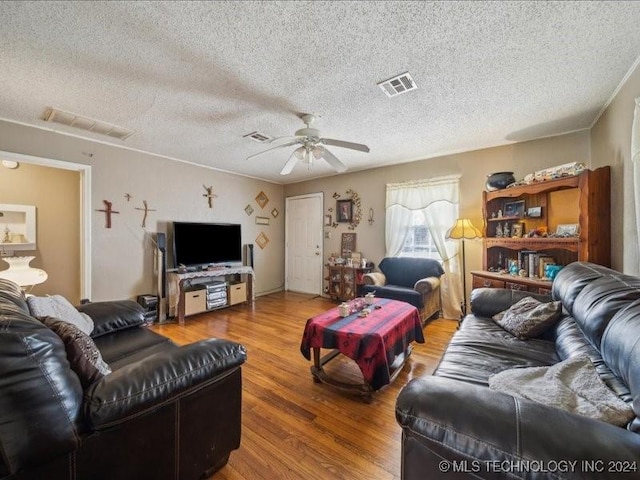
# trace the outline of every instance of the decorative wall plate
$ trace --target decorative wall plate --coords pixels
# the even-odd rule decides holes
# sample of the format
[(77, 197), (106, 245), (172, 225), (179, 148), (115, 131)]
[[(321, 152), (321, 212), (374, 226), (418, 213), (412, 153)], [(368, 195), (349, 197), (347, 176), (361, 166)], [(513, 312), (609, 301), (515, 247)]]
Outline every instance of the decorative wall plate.
[(258, 246), (262, 249), (264, 249), (268, 243), (269, 242), (269, 238), (267, 236), (264, 232), (262, 232), (257, 236), (255, 241)]
[(247, 205), (244, 210), (249, 217), (253, 212), (254, 210), (250, 204), (247, 204)]
[(262, 191), (255, 197), (256, 201), (261, 208), (264, 208), (269, 201), (269, 200), (266, 194)]
[(279, 211), (275, 208), (271, 211), (271, 215), (275, 218), (277, 218), (279, 214)]

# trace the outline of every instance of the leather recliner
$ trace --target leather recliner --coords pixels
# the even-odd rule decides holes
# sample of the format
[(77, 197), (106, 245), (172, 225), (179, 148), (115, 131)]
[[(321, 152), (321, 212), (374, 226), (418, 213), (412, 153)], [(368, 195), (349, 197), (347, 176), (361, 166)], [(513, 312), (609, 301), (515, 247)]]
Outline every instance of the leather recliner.
[(231, 451), (239, 447), (241, 427), (241, 366), (247, 357), (243, 345), (224, 340), (210, 339), (179, 347), (168, 339), (144, 327), (144, 311), (134, 301), (96, 302), (79, 307), (94, 320), (93, 340), (113, 372), (84, 389), (68, 361), (62, 340), (41, 322), (32, 317), (20, 288), (11, 282), (0, 279), (0, 478), (23, 479), (194, 479), (208, 476), (226, 464)]

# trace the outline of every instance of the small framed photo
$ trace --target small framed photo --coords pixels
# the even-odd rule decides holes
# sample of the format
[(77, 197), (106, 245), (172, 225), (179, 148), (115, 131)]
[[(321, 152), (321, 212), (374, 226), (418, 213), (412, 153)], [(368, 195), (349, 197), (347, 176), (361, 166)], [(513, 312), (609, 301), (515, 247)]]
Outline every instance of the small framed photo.
[(356, 233), (343, 233), (341, 240), (341, 253), (343, 258), (349, 258), (352, 252), (356, 251)]
[(327, 226), (331, 226), (332, 224), (332, 216), (331, 214), (328, 214), (324, 215), (324, 225)]
[(277, 218), (279, 214), (279, 210), (278, 212), (277, 208), (275, 208), (271, 211), (271, 216), (272, 214), (273, 218)]
[(579, 232), (579, 224), (558, 224), (555, 234), (559, 237), (573, 237), (578, 236)]
[(257, 216), (255, 218), (255, 224), (262, 225), (268, 225), (270, 224), (270, 220), (269, 217), (265, 217)]
[(537, 218), (542, 216), (542, 207), (538, 206), (539, 207), (531, 207), (527, 209), (527, 215), (528, 217)]
[(247, 205), (244, 210), (249, 217), (253, 212), (254, 210), (250, 204), (247, 204)]
[(347, 200), (337, 200), (336, 205), (336, 210), (337, 222), (342, 223), (352, 223), (353, 201), (350, 199)]
[(524, 217), (525, 207), (525, 200), (513, 202), (506, 202), (504, 205), (504, 209), (503, 216), (508, 217)]
[(524, 231), (524, 223), (520, 222), (518, 222), (513, 224), (512, 229), (512, 237), (516, 238), (520, 238), (523, 237)]

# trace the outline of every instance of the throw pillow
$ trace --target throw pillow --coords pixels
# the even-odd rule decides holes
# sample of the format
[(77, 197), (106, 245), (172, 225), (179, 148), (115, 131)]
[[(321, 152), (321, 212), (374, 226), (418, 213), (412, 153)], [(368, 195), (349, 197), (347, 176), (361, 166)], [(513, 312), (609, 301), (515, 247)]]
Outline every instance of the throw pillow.
[(560, 301), (545, 303), (541, 302), (531, 297), (525, 297), (513, 305), (507, 310), (499, 313), (493, 316), (493, 320), (501, 327), (518, 338), (523, 339), (535, 337), (541, 334), (548, 328), (555, 324), (560, 318), (562, 307)]
[(54, 317), (60, 320), (65, 321), (75, 326), (87, 335), (91, 334), (94, 328), (94, 321), (87, 315), (78, 311), (66, 298), (60, 295), (52, 295), (54, 296), (41, 297), (31, 296), (27, 298), (27, 301), (31, 315), (38, 317)]
[(40, 317), (39, 320), (57, 334), (62, 340), (65, 345), (68, 360), (72, 368), (79, 378), (83, 387), (86, 388), (93, 383), (111, 372), (111, 368), (104, 361), (100, 352), (91, 338), (74, 325), (56, 318), (50, 317)]

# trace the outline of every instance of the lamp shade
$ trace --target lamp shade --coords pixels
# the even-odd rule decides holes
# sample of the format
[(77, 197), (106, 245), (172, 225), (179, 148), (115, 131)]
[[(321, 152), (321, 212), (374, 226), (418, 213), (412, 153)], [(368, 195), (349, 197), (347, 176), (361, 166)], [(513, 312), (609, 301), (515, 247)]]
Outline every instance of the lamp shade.
[(445, 238), (448, 239), (473, 239), (478, 238), (483, 236), (479, 229), (474, 226), (469, 219), (458, 219), (455, 223), (446, 233)]

